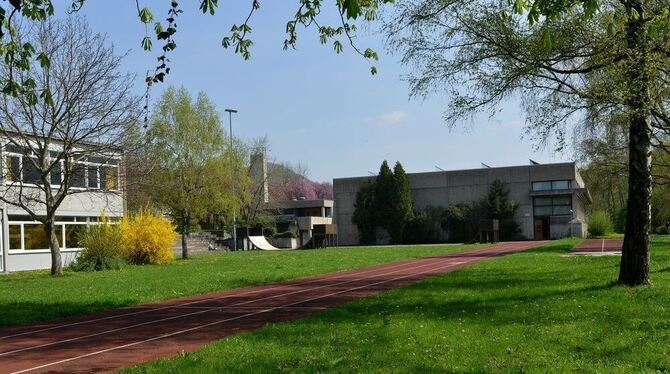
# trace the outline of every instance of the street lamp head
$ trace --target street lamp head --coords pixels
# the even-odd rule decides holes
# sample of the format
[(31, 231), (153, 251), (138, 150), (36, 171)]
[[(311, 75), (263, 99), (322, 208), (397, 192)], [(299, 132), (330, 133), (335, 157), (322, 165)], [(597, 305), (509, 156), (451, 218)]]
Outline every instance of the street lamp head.
[(237, 113), (238, 111), (234, 109), (226, 109), (223, 111), (230, 113)]

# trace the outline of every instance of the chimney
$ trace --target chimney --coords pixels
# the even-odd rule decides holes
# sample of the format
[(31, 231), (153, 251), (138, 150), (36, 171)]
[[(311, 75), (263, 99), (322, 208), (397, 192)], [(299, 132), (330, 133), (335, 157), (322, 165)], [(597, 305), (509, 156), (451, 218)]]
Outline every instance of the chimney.
[(267, 161), (264, 152), (259, 152), (251, 155), (250, 164), (250, 175), (254, 181), (256, 187), (259, 192), (255, 197), (260, 203), (268, 203), (269, 200), (268, 193)]

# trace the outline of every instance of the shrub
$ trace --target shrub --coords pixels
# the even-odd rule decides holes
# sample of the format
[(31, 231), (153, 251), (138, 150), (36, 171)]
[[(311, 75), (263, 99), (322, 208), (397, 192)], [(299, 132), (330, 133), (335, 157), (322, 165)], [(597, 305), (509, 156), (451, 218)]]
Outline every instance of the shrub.
[(476, 237), (478, 231), (479, 221), (485, 214), (479, 204), (465, 203), (460, 203), (448, 207), (442, 217), (441, 225), (443, 229), (448, 232), (449, 242), (456, 243), (468, 243), (473, 241)]
[(166, 264), (172, 262), (174, 258), (172, 246), (178, 237), (178, 235), (170, 222), (157, 215), (152, 213), (149, 209), (145, 209), (134, 215), (124, 217), (120, 224), (121, 234), (122, 232), (123, 254), (129, 263), (138, 264)]
[(119, 269), (124, 262), (122, 254), (122, 237), (119, 225), (115, 224), (110, 224), (108, 220), (103, 218), (101, 223), (89, 227), (79, 236), (79, 242), (83, 249), (71, 267), (77, 271), (95, 271), (113, 269)]
[(290, 231), (286, 231), (284, 232), (280, 232), (273, 235), (273, 238), (296, 238), (296, 234), (294, 232)]
[(596, 211), (591, 214), (588, 223), (588, 228), (589, 236), (593, 237), (602, 236), (613, 232), (613, 224), (610, 217), (608, 213), (603, 211)]
[(665, 225), (661, 225), (656, 228), (656, 232), (655, 233), (659, 235), (670, 235), (670, 233), (668, 233), (668, 230)]
[[(426, 210), (415, 212), (413, 217), (408, 221), (403, 233), (403, 244), (423, 244), (440, 243), (440, 216), (443, 211), (439, 208), (427, 208)], [(436, 217), (433, 213), (437, 213)]]
[(277, 233), (277, 229), (274, 227), (265, 227), (261, 230), (263, 231), (263, 235), (267, 237), (275, 237), (275, 236)]

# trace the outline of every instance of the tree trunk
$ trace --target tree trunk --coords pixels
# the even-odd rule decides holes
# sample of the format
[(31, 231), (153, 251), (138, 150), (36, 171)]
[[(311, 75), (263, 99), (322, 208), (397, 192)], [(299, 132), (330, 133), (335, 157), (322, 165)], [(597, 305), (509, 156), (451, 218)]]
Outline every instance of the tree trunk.
[(648, 119), (649, 107), (649, 77), (647, 63), (646, 31), (642, 20), (644, 16), (639, 7), (639, 19), (629, 19), (627, 26), (627, 36), (628, 50), (631, 55), (628, 69), (629, 95), (628, 101), (629, 119), (629, 163), (628, 196), (625, 233), (620, 266), (619, 283), (631, 286), (650, 284), (649, 271), (650, 264), (649, 249), (649, 232), (651, 217), (651, 197), (652, 187), (651, 164), (651, 131)]
[(188, 256), (187, 235), (184, 231), (181, 236), (182, 248), (182, 258), (187, 260)]
[(51, 275), (63, 275), (62, 261), (58, 239), (56, 234), (55, 225), (51, 222), (44, 225), (45, 234), (49, 241), (49, 244), (51, 256)]
[(182, 258), (187, 260), (188, 256), (188, 247), (187, 243), (188, 229), (188, 221), (189, 221), (187, 216), (183, 215), (182, 218), (181, 243), (182, 245)]

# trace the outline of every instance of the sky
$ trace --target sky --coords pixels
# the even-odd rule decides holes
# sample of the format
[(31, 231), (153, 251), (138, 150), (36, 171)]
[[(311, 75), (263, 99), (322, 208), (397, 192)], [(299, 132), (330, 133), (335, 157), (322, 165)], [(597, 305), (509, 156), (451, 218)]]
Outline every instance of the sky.
[[(336, 55), (331, 45), (320, 45), (316, 29), (300, 30), (297, 50), (283, 51), (285, 25), (297, 8), (298, 0), (264, 0), (251, 22), (253, 44), (251, 60), (245, 61), (239, 56), (221, 47), (221, 41), (233, 23), (242, 23), (250, 8), (251, 0), (223, 1), (214, 16), (200, 14), (195, 0), (181, 2), (184, 12), (178, 19), (177, 49), (171, 53), (171, 72), (164, 83), (152, 87), (151, 99), (155, 100), (168, 85), (184, 86), (194, 94), (204, 90), (222, 114), (222, 124), (228, 129), (228, 119), (223, 110), (230, 107), (239, 111), (233, 118), (233, 133), (247, 141), (267, 134), (270, 141), (269, 158), (294, 164), (299, 162), (307, 165), (310, 179), (327, 182), (334, 178), (366, 175), (377, 172), (382, 160), (400, 161), (408, 172), (479, 168), (482, 163), (492, 166), (524, 165), (531, 159), (542, 163), (567, 161), (569, 155), (552, 153), (551, 147), (539, 148), (523, 136), (524, 117), (516, 102), (507, 103), (495, 117), (484, 115), (463, 123), (455, 129), (448, 128), (442, 118), (447, 98), (436, 95), (425, 100), (410, 99), (408, 84), (402, 78), (409, 70), (398, 62), (399, 58), (385, 51), (383, 36), (370, 25), (358, 31), (357, 45), (374, 48), (380, 55), (377, 76), (370, 75), (370, 65), (346, 45), (344, 53)], [(145, 52), (139, 47), (146, 30), (137, 17), (135, 0), (88, 0), (81, 11), (94, 31), (106, 34), (118, 53), (127, 53), (122, 68), (137, 75), (136, 93), (143, 94), (146, 72), (153, 69), (159, 51)], [(149, 6), (157, 19), (166, 17), (168, 1), (138, 0), (142, 6)], [(324, 12), (325, 19), (335, 14)]]

